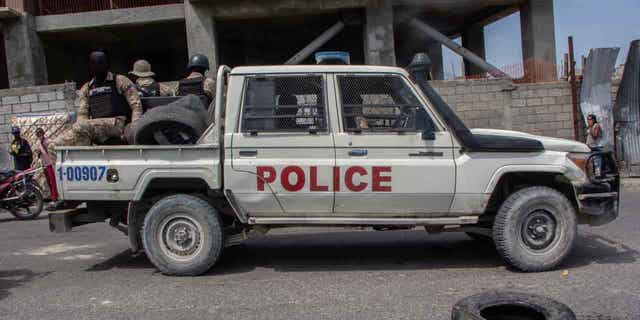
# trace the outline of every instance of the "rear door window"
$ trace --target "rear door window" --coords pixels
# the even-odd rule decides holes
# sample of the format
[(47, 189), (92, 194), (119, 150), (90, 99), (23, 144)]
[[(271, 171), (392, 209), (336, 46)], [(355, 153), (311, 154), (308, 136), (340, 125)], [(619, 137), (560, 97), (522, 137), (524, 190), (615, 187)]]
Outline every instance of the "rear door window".
[(319, 75), (308, 75), (300, 76), (293, 76), (249, 77), (246, 82), (242, 118), (241, 131), (245, 133), (272, 132), (327, 132), (326, 102), (323, 77)]

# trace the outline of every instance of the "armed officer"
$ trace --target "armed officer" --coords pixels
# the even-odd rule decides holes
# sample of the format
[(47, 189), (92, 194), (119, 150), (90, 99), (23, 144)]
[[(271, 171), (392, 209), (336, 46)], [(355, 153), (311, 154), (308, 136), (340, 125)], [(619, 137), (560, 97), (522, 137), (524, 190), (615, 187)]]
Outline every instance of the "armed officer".
[(137, 60), (133, 66), (133, 70), (129, 72), (130, 77), (135, 83), (137, 89), (141, 97), (173, 96), (173, 92), (169, 86), (156, 82), (154, 78), (155, 74), (152, 70), (150, 63), (145, 60)]
[(55, 146), (89, 146), (93, 144), (103, 144), (112, 140), (120, 141), (123, 135), (125, 127), (129, 122), (135, 122), (141, 116), (143, 111), (139, 94), (134, 84), (125, 76), (109, 72), (110, 64), (107, 54), (102, 51), (95, 51), (90, 54), (89, 61), (89, 70), (93, 78), (79, 90), (77, 118), (77, 122), (68, 130), (64, 132), (49, 144), (49, 153), (55, 161)]
[(187, 67), (189, 74), (186, 78), (179, 81), (176, 91), (176, 96), (184, 96), (189, 94), (200, 95), (206, 95), (211, 103), (215, 97), (215, 81), (209, 78), (205, 77), (205, 72), (210, 69), (209, 59), (204, 54), (196, 54), (190, 57)]

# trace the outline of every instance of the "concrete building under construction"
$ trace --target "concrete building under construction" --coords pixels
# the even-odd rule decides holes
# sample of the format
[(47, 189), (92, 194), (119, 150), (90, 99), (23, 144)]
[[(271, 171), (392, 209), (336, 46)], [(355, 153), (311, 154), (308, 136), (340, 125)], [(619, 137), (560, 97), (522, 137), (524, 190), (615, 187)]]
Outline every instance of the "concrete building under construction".
[[(266, 0), (262, 1), (232, 0), (0, 0), (0, 21), (3, 37), (0, 46), (0, 87), (18, 87), (74, 81), (80, 83), (86, 80), (87, 53), (92, 49), (103, 48), (111, 52), (114, 70), (124, 73), (135, 59), (145, 58), (151, 61), (160, 81), (173, 80), (182, 76), (187, 55), (198, 52), (206, 54), (214, 64), (242, 65), (281, 64), (287, 61), (313, 64), (311, 50), (340, 50), (350, 52), (353, 64), (406, 65), (416, 51), (428, 52), (434, 63), (433, 75), (437, 80), (443, 77), (442, 44), (409, 23), (416, 18), (448, 38), (462, 37), (462, 46), (482, 59), (485, 55), (484, 27), (519, 10), (521, 18), (522, 48), (526, 79), (534, 81), (556, 80), (553, 0)], [(466, 75), (486, 74), (485, 69), (466, 62)], [(541, 72), (541, 66), (550, 66)]]

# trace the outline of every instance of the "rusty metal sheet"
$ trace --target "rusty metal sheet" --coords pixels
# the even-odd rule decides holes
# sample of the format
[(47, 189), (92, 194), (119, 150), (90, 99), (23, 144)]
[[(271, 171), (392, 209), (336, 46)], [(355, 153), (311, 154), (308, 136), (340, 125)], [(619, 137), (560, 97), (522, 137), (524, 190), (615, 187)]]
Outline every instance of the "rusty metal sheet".
[(631, 43), (630, 49), (625, 66), (624, 71), (619, 90), (618, 90), (614, 112), (617, 130), (617, 153), (619, 160), (624, 161), (624, 166), (627, 172), (635, 176), (640, 175), (640, 40), (636, 40)]
[(613, 121), (611, 87), (612, 76), (615, 70), (615, 65), (620, 49), (618, 48), (598, 48), (591, 49), (587, 58), (584, 72), (583, 73), (583, 81), (581, 91), (580, 107), (586, 124), (586, 117), (590, 114), (594, 114), (603, 129), (602, 132), (603, 148), (606, 150), (612, 150), (614, 145), (613, 136)]

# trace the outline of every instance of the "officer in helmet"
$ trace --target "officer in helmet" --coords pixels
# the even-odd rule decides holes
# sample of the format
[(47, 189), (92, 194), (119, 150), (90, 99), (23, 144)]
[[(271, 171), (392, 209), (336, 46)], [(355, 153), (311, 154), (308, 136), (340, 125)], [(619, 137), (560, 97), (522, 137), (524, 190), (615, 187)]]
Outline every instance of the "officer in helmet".
[(55, 161), (55, 146), (88, 146), (118, 140), (123, 136), (124, 130), (127, 125), (138, 120), (143, 112), (139, 94), (134, 84), (125, 76), (113, 73), (109, 70), (110, 66), (107, 54), (103, 51), (93, 51), (89, 57), (89, 69), (92, 79), (81, 87), (78, 93), (78, 101), (77, 122), (68, 130), (62, 133), (49, 144), (49, 153)]
[(154, 78), (155, 74), (152, 70), (150, 63), (145, 60), (137, 60), (133, 66), (133, 70), (129, 72), (130, 78), (134, 81), (139, 93), (141, 97), (173, 96), (172, 90), (166, 85), (156, 82)]
[[(93, 51), (89, 57), (89, 71), (92, 79), (82, 86), (78, 93), (78, 100), (77, 121), (71, 128), (63, 132), (49, 144), (48, 148), (52, 161), (56, 161), (56, 146), (90, 146), (94, 144), (103, 144), (113, 141), (122, 141), (125, 129), (128, 124), (136, 121), (141, 117), (143, 110), (138, 91), (133, 83), (125, 76), (110, 72), (110, 62), (107, 54), (103, 51)], [(69, 207), (76, 207), (78, 203), (66, 203), (58, 200), (46, 209), (53, 211)]]
[(31, 166), (33, 158), (32, 157), (32, 150), (27, 140), (21, 137), (21, 131), (19, 127), (12, 127), (10, 132), (14, 135), (14, 139), (11, 143), (9, 153), (14, 159), (14, 166), (15, 170), (22, 171), (29, 169)]
[(215, 94), (215, 81), (205, 76), (206, 71), (210, 69), (209, 60), (204, 54), (196, 54), (190, 57), (187, 67), (189, 73), (187, 77), (179, 81), (176, 93), (177, 96), (184, 96), (189, 94), (200, 95), (205, 95), (209, 98), (209, 102), (213, 101)]

